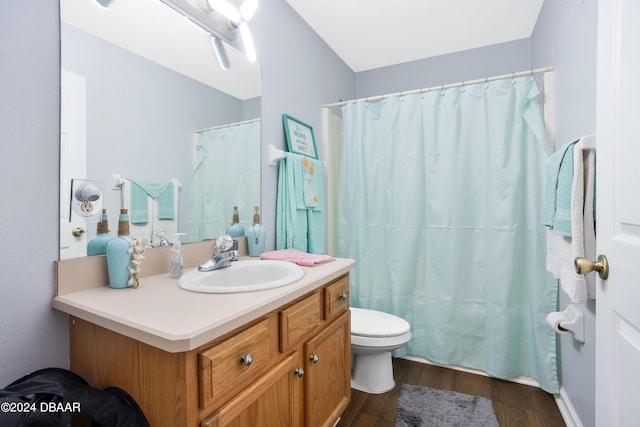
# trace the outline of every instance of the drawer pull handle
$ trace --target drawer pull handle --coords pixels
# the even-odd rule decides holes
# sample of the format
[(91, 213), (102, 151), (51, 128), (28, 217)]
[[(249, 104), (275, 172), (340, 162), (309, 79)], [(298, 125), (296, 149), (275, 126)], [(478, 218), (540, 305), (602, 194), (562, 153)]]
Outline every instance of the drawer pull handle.
[(339, 299), (345, 301), (343, 300), (347, 300), (348, 296), (348, 294), (346, 293), (342, 293), (340, 294), (339, 295)]
[(310, 362), (311, 360), (314, 364), (318, 363), (319, 359), (318, 355), (316, 353), (315, 355), (311, 355), (310, 358)]
[(304, 373), (304, 369), (302, 368), (296, 368), (294, 372), (294, 374), (298, 377), (303, 377)]
[(243, 355), (240, 360), (243, 365), (245, 366), (249, 366), (252, 364), (253, 360), (253, 356), (250, 354), (245, 354), (247, 355)]

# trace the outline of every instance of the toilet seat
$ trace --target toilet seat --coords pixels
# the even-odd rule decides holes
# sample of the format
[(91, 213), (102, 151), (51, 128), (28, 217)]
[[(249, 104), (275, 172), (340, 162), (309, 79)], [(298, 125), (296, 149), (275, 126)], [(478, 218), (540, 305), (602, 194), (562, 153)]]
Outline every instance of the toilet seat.
[(351, 308), (351, 335), (354, 336), (376, 338), (384, 338), (400, 336), (406, 334), (410, 329), (410, 325), (406, 320), (391, 314), (373, 310), (358, 308)]

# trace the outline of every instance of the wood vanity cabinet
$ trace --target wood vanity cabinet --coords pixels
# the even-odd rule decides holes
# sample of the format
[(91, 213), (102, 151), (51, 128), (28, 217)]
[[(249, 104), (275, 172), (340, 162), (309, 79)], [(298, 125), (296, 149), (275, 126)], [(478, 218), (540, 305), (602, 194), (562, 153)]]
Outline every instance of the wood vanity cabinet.
[(203, 427), (256, 427), (333, 426), (350, 402), (350, 322), (348, 273), (314, 291), (216, 340), (189, 352), (169, 353), (82, 320), (71, 317), (70, 333), (71, 351), (71, 369), (82, 376), (94, 387), (118, 386), (129, 392), (141, 407), (152, 427), (168, 426)]

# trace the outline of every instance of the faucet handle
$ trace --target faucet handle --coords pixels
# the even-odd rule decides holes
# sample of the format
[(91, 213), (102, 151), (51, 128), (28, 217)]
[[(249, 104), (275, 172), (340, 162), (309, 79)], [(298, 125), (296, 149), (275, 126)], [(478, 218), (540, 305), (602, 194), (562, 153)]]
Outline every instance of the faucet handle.
[(229, 250), (233, 245), (233, 239), (227, 234), (221, 236), (216, 239), (215, 250), (216, 253)]

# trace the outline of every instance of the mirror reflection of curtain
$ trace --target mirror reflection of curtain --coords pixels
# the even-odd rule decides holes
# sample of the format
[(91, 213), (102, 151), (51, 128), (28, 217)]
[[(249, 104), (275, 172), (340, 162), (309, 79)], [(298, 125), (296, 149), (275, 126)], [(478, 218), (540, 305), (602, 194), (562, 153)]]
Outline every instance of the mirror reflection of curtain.
[(523, 375), (535, 378), (544, 390), (557, 394), (556, 337), (544, 318), (557, 307), (557, 283), (545, 269), (546, 241), (540, 218), (544, 199), (545, 162), (549, 153), (539, 99), (539, 91), (534, 79), (528, 76), (386, 99), (376, 103), (358, 101), (343, 106), (344, 136), (339, 191), (338, 256), (356, 259), (357, 265), (351, 274), (351, 300), (353, 306), (382, 310), (404, 317), (412, 325), (413, 339), (395, 355), (419, 355), (437, 363), (476, 369), (504, 379)]
[(241, 223), (247, 228), (252, 223), (254, 206), (260, 205), (260, 134), (261, 122), (257, 120), (246, 123), (202, 131), (198, 136), (196, 144), (196, 157), (189, 197), (189, 241), (213, 239), (225, 233), (231, 221), (233, 206), (238, 206)]

